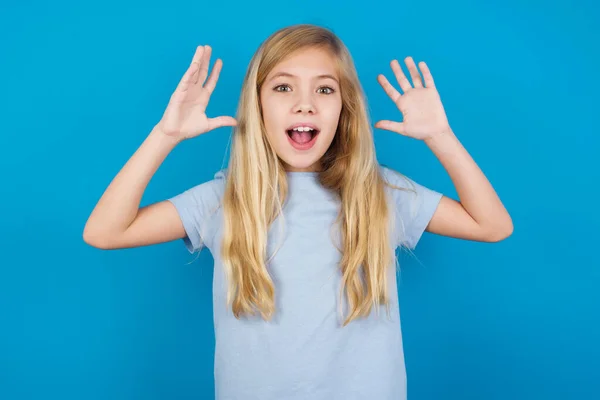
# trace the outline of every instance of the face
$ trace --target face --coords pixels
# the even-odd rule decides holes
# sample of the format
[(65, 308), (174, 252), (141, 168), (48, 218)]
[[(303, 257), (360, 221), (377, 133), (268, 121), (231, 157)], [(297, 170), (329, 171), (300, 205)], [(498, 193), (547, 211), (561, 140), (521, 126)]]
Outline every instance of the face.
[(261, 89), (260, 97), (263, 113), (263, 118), (268, 137), (278, 155), (283, 162), (287, 171), (320, 171), (320, 160), (330, 146), (336, 132), (342, 107), (339, 80), (334, 58), (325, 50), (317, 49), (305, 49), (297, 52), (282, 61), (269, 73)]

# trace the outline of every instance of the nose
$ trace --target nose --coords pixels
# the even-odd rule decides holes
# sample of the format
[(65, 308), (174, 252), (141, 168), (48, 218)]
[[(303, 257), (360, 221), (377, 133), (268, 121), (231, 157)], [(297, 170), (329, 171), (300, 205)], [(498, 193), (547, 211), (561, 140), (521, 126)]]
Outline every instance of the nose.
[(313, 99), (310, 94), (302, 94), (298, 96), (298, 100), (293, 109), (293, 113), (314, 113), (316, 112)]

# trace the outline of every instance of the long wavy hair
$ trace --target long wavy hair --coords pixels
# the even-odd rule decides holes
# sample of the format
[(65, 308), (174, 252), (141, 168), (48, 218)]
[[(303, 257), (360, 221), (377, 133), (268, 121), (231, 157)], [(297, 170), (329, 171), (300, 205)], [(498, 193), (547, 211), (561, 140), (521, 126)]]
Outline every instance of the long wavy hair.
[(342, 326), (357, 318), (369, 315), (373, 307), (378, 309), (381, 304), (389, 305), (388, 290), (388, 267), (396, 265), (395, 251), (390, 245), (390, 215), (384, 187), (385, 183), (376, 158), (373, 135), (366, 105), (366, 100), (349, 51), (338, 37), (328, 29), (314, 25), (300, 24), (280, 29), (265, 40), (254, 54), (246, 72), (236, 117), (238, 122), (234, 130), (223, 202), (224, 226), (221, 254), (228, 283), (227, 301), (237, 319), (243, 314), (254, 315), (258, 312), (267, 321), (275, 312), (275, 287), (268, 270), (267, 243), (268, 231), (274, 221), (282, 212), (288, 190), (285, 168), (269, 142), (263, 121), (259, 93), (268, 74), (278, 63), (296, 51), (314, 47), (329, 50), (336, 60), (341, 86), (342, 107), (338, 127), (331, 145), (321, 160), (322, 169), (318, 173), (319, 183), (337, 195), (342, 206), (335, 222), (340, 227), (341, 251), (340, 269), (342, 278), (340, 300), (346, 297), (348, 311)]

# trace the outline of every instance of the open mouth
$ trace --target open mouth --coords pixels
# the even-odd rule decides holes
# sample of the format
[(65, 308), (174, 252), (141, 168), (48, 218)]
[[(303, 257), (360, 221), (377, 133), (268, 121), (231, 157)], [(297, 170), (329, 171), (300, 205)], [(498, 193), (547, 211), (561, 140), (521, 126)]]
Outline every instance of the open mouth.
[(306, 150), (311, 148), (315, 143), (318, 136), (320, 132), (317, 128), (305, 126), (305, 127), (300, 126), (292, 129), (288, 129), (287, 131), (288, 138), (293, 147), (300, 150)]

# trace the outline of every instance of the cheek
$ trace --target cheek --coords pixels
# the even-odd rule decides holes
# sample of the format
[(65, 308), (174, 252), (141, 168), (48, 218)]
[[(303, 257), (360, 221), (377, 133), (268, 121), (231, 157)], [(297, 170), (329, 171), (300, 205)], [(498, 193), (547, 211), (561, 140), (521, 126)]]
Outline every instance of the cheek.
[(264, 111), (263, 115), (265, 127), (267, 127), (269, 130), (276, 129), (279, 123), (278, 119), (280, 118), (280, 113), (276, 106), (272, 105), (271, 105), (267, 107), (269, 108), (264, 109)]
[(341, 101), (338, 102), (331, 102), (333, 103), (327, 105), (327, 109), (323, 110), (325, 115), (326, 115), (326, 121), (323, 121), (333, 126), (337, 126), (341, 114), (342, 104), (341, 106)]
[(266, 99), (262, 102), (263, 114), (263, 122), (265, 126), (267, 135), (271, 138), (276, 139), (281, 136), (277, 133), (281, 128), (285, 122), (281, 120), (283, 115), (284, 115), (281, 109), (281, 104), (271, 99)]
[(272, 120), (275, 113), (274, 112), (272, 103), (268, 97), (261, 97), (261, 101), (262, 115), (263, 121), (266, 127), (268, 127), (272, 124)]

